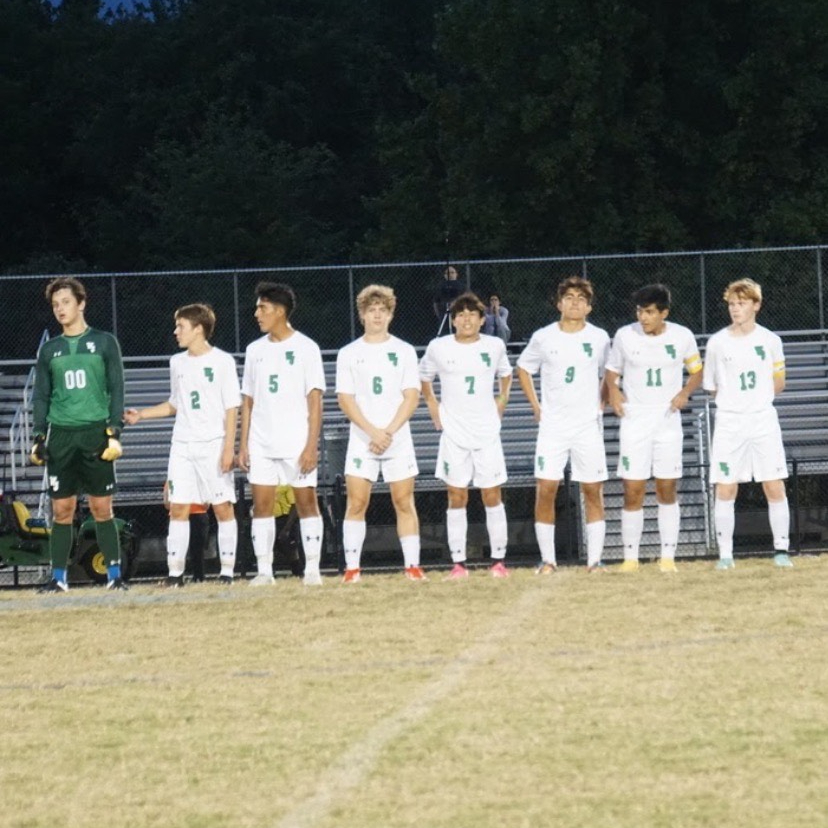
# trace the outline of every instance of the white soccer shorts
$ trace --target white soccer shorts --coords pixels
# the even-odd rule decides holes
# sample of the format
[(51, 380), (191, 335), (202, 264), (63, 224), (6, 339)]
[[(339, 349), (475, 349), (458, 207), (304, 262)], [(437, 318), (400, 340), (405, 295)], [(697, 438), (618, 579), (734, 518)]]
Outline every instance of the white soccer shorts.
[(444, 432), (440, 439), (435, 477), (456, 488), (467, 488), (471, 482), (476, 488), (487, 489), (503, 485), (507, 480), (506, 463), (500, 439), (494, 439), (491, 443), (480, 449), (468, 449), (458, 446)]
[(776, 410), (770, 407), (763, 412), (743, 413), (717, 412), (711, 449), (710, 482), (723, 484), (748, 482), (752, 480), (759, 482), (787, 478), (788, 472), (781, 431)]
[(535, 456), (535, 475), (537, 479), (558, 481), (562, 479), (567, 461), (571, 460), (572, 480), (586, 483), (601, 482), (608, 479), (608, 474), (603, 436), (603, 417), (597, 413), (595, 418), (586, 420), (580, 423), (566, 425), (556, 422), (542, 423), (538, 433)]
[(679, 479), (682, 475), (682, 458), (683, 436), (681, 414), (668, 408), (649, 408), (625, 406), (625, 415), (620, 421), (618, 476), (623, 479), (638, 480), (647, 480), (653, 477), (660, 479)]
[(253, 485), (274, 486), (287, 485), (297, 488), (317, 488), (318, 467), (303, 475), (299, 470), (299, 455), (291, 458), (273, 458), (262, 455), (262, 450), (251, 444), (249, 451), (249, 465), (248, 480)]
[(168, 466), (167, 478), (169, 486), (169, 502), (177, 504), (201, 503), (203, 504), (236, 503), (236, 498), (233, 473), (221, 473), (221, 455), (225, 438), (218, 438), (210, 441), (200, 442), (173, 441)]
[(345, 464), (345, 474), (370, 481), (375, 483), (381, 477), (386, 482), (395, 482), (415, 477), (419, 471), (414, 452), (407, 451), (391, 457), (379, 456), (372, 453), (363, 441), (350, 439), (348, 446)]

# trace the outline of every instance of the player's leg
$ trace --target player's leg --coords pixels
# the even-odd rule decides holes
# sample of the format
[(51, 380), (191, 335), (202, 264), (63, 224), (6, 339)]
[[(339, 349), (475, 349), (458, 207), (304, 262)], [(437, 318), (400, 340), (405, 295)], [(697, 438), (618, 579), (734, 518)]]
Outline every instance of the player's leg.
[(220, 565), (220, 582), (225, 584), (232, 583), (234, 575), (238, 542), (238, 526), (235, 512), (234, 503), (228, 500), (220, 503), (213, 503), (212, 507), (217, 521), (217, 537)]
[(790, 512), (784, 480), (787, 476), (787, 466), (777, 412), (772, 407), (754, 419), (754, 438), (752, 442), (754, 479), (762, 483), (764, 493), (767, 499), (769, 520), (773, 536), (775, 565), (782, 567), (791, 567), (792, 563), (789, 556), (789, 545)]
[(190, 511), (191, 503), (205, 502), (199, 486), (198, 465), (193, 458), (187, 445), (179, 441), (174, 441), (171, 447), (167, 473), (167, 491), (170, 508), (167, 541), (167, 559), (168, 573), (164, 585), (170, 588), (178, 588), (183, 586), (187, 554), (191, 540)]
[(344, 583), (357, 583), (360, 577), (361, 556), (366, 534), (366, 513), (370, 500), (372, 488), (372, 481), (364, 478), (346, 474), (346, 508), (343, 524), (343, 547), (345, 556), (346, 570), (344, 577)]
[(711, 446), (709, 477), (715, 488), (714, 513), (714, 526), (719, 554), (717, 570), (728, 570), (734, 567), (733, 553), (734, 549), (735, 505), (740, 481), (750, 481), (752, 473), (746, 437), (750, 424), (744, 417), (718, 411)]
[(623, 505), (621, 517), (621, 530), (624, 560), (619, 569), (623, 572), (636, 572), (639, 567), (640, 541), (643, 533), (644, 517), (643, 507), (647, 482), (652, 474), (653, 438), (653, 427), (652, 419), (641, 414), (628, 411), (621, 421), (619, 433), (620, 450), (619, 454), (618, 475), (623, 479)]
[(467, 517), (468, 487), (471, 482), (474, 469), (471, 452), (456, 445), (443, 433), (440, 439), (435, 476), (447, 485), (447, 510), (446, 514), (447, 542), (454, 566), (448, 577), (452, 580), (462, 579), (469, 576), (465, 565), (467, 558), (467, 543), (468, 521)]
[(302, 486), (297, 482), (293, 483), (301, 536), (305, 558), (305, 571), (303, 580), (306, 585), (321, 586), (320, 564), (324, 530), (323, 521), (319, 509), (316, 486), (317, 479), (315, 470), (307, 475), (302, 475), (301, 480), (306, 481), (311, 485)]
[(390, 494), (396, 515), (397, 531), (403, 554), (406, 574), (409, 579), (417, 581), (426, 580), (420, 565), (421, 546), (420, 541), (419, 521), (414, 498), (414, 476), (399, 480), (389, 481)]
[(735, 503), (738, 492), (739, 483), (731, 483), (715, 482), (714, 524), (719, 554), (717, 569), (726, 570), (733, 568), (734, 564), (733, 559), (735, 519)]
[(191, 571), (193, 582), (204, 582), (205, 578), (204, 560), (209, 538), (209, 517), (206, 511), (194, 511), (192, 509), (189, 516), (190, 538), (187, 551), (187, 558)]
[(556, 514), (555, 503), (559, 486), (559, 480), (537, 478), (534, 515), (535, 519), (534, 529), (541, 559), (541, 563), (537, 570), (538, 574), (549, 574), (554, 571), (557, 565), (555, 547), (555, 530)]
[(95, 495), (89, 494), (88, 500), (90, 511), (95, 522), (96, 539), (106, 562), (108, 575), (107, 588), (114, 589), (126, 588), (122, 581), (121, 565), (121, 553), (119, 532), (114, 517), (111, 495)]
[(657, 516), (660, 541), (660, 567), (663, 572), (675, 572), (675, 558), (679, 534), (680, 510), (677, 498), (677, 479), (671, 479), (656, 478), (655, 482), (657, 505)]
[(572, 437), (571, 450), (572, 479), (579, 483), (585, 507), (587, 546), (587, 567), (589, 572), (600, 572), (606, 529), (603, 493), (603, 483), (608, 477), (603, 432), (602, 418), (597, 416), (594, 421), (587, 423)]
[[(167, 539), (167, 557), (168, 575), (165, 584), (169, 587), (178, 587), (183, 586), (183, 578), (185, 569), (187, 552), (189, 548), (191, 535), (190, 518), (190, 500), (186, 502), (170, 502), (169, 524)], [(175, 491), (176, 487), (174, 484), (171, 488)]]
[(68, 587), (68, 563), (74, 543), (74, 517), (77, 505), (76, 495), (51, 499), (53, 520), (49, 540), (49, 549), (51, 569), (51, 580), (41, 589), (45, 591), (66, 591)]
[[(251, 531), (252, 544), (257, 563), (258, 574), (252, 579), (251, 584), (255, 586), (273, 584), (273, 548), (276, 533), (275, 520), (273, 513), (275, 503), (278, 478), (274, 474), (272, 483), (253, 483), (251, 479), (252, 508)], [(251, 478), (253, 474), (253, 467), (251, 467)], [(251, 454), (251, 464), (254, 462)]]
[[(220, 583), (232, 584), (234, 575), (238, 542), (238, 526), (235, 513), (236, 491), (232, 472), (225, 473), (221, 471), (221, 459), (224, 439), (220, 438), (203, 444), (194, 465), (199, 496), (193, 498), (193, 502), (209, 503), (212, 507), (217, 520), (217, 537), (220, 562)], [(275, 535), (275, 521), (272, 527)]]
[(767, 480), (762, 482), (763, 491), (767, 500), (769, 520), (773, 537), (774, 553), (774, 562), (777, 566), (787, 568), (792, 566), (789, 554), (789, 539), (790, 513), (784, 480)]
[(597, 571), (601, 566), (601, 561), (605, 539), (606, 529), (603, 493), (603, 481), (586, 483), (580, 482), (581, 491), (584, 499), (586, 523), (587, 545), (587, 566), (590, 571)]
[(508, 577), (508, 571), (504, 564), (508, 541), (508, 528), (505, 507), (502, 501), (502, 493), (500, 485), (481, 488), (481, 496), (485, 508), (486, 522), (492, 561), (490, 572), (493, 577), (501, 578)]
[(644, 515), (643, 506), (646, 489), (647, 479), (630, 479), (626, 478), (623, 481), (623, 506), (621, 518), (621, 530), (624, 560), (621, 566), (621, 570), (627, 572), (636, 572), (639, 567), (640, 544), (643, 531)]

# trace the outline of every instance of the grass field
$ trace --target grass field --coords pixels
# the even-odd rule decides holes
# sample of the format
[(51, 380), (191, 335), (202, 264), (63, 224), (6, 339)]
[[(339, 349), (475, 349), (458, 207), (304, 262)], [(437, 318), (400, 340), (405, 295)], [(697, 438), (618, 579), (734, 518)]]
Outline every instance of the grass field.
[(685, 563), (670, 577), (649, 564), (636, 575), (590, 575), (574, 567), (542, 579), (524, 568), (503, 582), (476, 571), (467, 583), (446, 583), (438, 572), (425, 584), (410, 583), (397, 574), (368, 576), (352, 587), (329, 578), (322, 589), (306, 589), (295, 579), (262, 589), (200, 585), (171, 593), (140, 584), (124, 595), (90, 588), (50, 597), (19, 591), (0, 592), (0, 622), (3, 632), (0, 680), (0, 825), (21, 828), (68, 826), (320, 826), (625, 826), (820, 826), (828, 824), (828, 557), (798, 559), (794, 570), (777, 571), (768, 560), (739, 561), (735, 572), (715, 573), (710, 562)]

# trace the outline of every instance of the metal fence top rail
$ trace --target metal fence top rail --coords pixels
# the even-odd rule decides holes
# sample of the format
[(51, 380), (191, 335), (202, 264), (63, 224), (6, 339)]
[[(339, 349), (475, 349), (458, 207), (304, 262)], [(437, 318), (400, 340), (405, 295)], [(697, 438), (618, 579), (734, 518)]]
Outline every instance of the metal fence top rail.
[(681, 251), (556, 255), (552, 256), (471, 259), (467, 258), (376, 263), (365, 263), (305, 265), (284, 266), (280, 265), (239, 268), (208, 268), (67, 273), (14, 274), (0, 275), (0, 280), (16, 280), (49, 279), (71, 276), (75, 278), (95, 279), (116, 277), (194, 275), (229, 275), (305, 272), (364, 270), (380, 270), (399, 267), (440, 268), (449, 265), (473, 265), (587, 261), (622, 259), (680, 258), (741, 254), (757, 254), (779, 252), (820, 251), (827, 246), (824, 244), (794, 246), (729, 248)]

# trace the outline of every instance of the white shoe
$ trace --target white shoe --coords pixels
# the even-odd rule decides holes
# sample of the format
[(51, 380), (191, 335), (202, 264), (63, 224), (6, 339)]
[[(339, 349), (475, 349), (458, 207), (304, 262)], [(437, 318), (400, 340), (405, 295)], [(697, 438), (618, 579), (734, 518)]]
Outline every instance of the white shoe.
[(250, 586), (265, 586), (274, 584), (275, 580), (273, 576), (262, 573), (259, 573), (249, 582)]
[(322, 586), (323, 582), (321, 574), (317, 571), (311, 572), (306, 571), (303, 577), (303, 581), (304, 585), (309, 586)]

